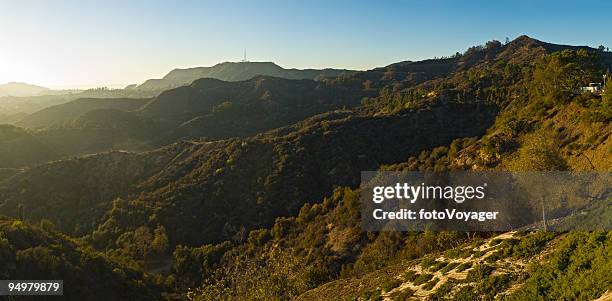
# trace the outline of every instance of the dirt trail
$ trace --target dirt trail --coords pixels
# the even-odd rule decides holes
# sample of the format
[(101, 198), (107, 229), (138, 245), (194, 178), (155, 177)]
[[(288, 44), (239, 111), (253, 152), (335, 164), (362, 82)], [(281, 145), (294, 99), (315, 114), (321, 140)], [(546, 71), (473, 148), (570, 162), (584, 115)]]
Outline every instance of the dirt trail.
[[(392, 300), (391, 296), (396, 293), (409, 289), (414, 291), (414, 297), (423, 299), (432, 294), (441, 286), (451, 280), (464, 280), (475, 265), (485, 262), (484, 260), (495, 252), (500, 241), (510, 239), (514, 236), (515, 232), (507, 232), (500, 235), (490, 238), (480, 245), (472, 248), (468, 247), (463, 249), (468, 250), (473, 253), (465, 258), (445, 258), (443, 254), (434, 259), (439, 262), (445, 262), (456, 265), (453, 268), (443, 273), (444, 268), (434, 272), (429, 271), (430, 268), (425, 269), (418, 263), (405, 270), (403, 274), (395, 276), (395, 278), (402, 281), (400, 285), (386, 293), (382, 293), (383, 300)], [(425, 274), (432, 274), (431, 280), (437, 278), (438, 282), (430, 289), (424, 288), (426, 282), (418, 285), (404, 279), (404, 274), (410, 271), (413, 271), (420, 275)], [(524, 269), (527, 263), (515, 260), (499, 260), (495, 265), (500, 270), (495, 273), (502, 273), (515, 272)], [(458, 271), (457, 268), (466, 263), (471, 263), (470, 267), (462, 271)], [(456, 284), (459, 287), (467, 284)], [(491, 243), (495, 241), (495, 246)]]
[(606, 291), (602, 296), (592, 301), (612, 301), (612, 292), (610, 291)]

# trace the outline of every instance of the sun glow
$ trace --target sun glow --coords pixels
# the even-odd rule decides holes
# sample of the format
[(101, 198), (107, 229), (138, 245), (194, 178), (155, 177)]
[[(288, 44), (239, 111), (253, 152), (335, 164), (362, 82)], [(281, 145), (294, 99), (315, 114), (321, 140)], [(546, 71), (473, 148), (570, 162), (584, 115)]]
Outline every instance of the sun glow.
[(0, 84), (17, 81), (22, 82), (34, 83), (38, 80), (30, 75), (38, 73), (38, 72), (32, 65), (24, 64), (16, 64), (14, 60), (9, 56), (0, 53)]

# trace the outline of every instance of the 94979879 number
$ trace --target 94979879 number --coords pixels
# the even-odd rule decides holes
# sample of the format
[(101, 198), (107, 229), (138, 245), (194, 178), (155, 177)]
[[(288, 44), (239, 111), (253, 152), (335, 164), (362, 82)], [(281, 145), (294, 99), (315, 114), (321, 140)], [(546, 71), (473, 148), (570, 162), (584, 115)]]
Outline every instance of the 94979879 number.
[(5, 295), (63, 295), (63, 280), (0, 280), (0, 296)]

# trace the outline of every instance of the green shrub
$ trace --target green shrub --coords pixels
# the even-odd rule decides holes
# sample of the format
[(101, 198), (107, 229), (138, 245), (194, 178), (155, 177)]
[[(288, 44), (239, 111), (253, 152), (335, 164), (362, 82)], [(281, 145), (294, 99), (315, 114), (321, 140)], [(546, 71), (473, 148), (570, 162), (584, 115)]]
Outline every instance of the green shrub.
[(436, 262), (430, 269), (431, 272), (435, 272), (447, 266), (448, 264), (448, 262), (441, 261), (443, 262)]
[(508, 287), (512, 279), (511, 275), (507, 274), (500, 274), (502, 275), (497, 275), (489, 277), (481, 282), (478, 286), (478, 291), (483, 293), (482, 294), (486, 296), (491, 297), (491, 301), (494, 296), (503, 291)]
[(484, 280), (494, 271), (494, 267), (493, 267), (489, 265), (482, 264), (474, 266), (474, 268), (469, 271), (467, 277), (466, 276), (466, 281), (471, 282), (478, 282)]
[(383, 292), (388, 292), (402, 284), (402, 281), (398, 279), (393, 278), (385, 280), (381, 285), (381, 288)]
[(410, 298), (414, 296), (414, 291), (410, 289), (406, 288), (406, 289), (396, 292), (395, 292), (390, 296), (393, 301), (405, 301), (410, 300)]
[(439, 279), (438, 278), (434, 278), (428, 282), (421, 287), (425, 290), (431, 290), (439, 281)]
[(501, 239), (495, 239), (491, 240), (491, 241), (489, 245), (491, 246), (495, 246), (499, 244), (504, 240)]
[(422, 274), (418, 276), (413, 282), (414, 285), (420, 285), (432, 279), (433, 275), (434, 274)]
[(480, 296), (476, 293), (476, 291), (474, 287), (467, 285), (469, 286), (464, 286), (460, 287), (454, 295), (453, 297), (453, 301), (470, 301), (481, 300)]
[(484, 251), (477, 250), (473, 250), (475, 251), (472, 251), (472, 256), (473, 254), (472, 258), (478, 258), (482, 257), (485, 253)]
[(612, 262), (610, 254), (610, 246), (612, 246), (612, 232), (571, 232), (556, 244), (555, 250), (546, 261), (531, 266), (531, 277), (516, 291), (506, 298), (511, 301), (528, 300), (593, 300), (598, 298), (611, 288), (610, 273), (612, 269)]
[(426, 269), (434, 265), (437, 261), (432, 257), (426, 257), (421, 260), (420, 265), (423, 269)]
[(404, 275), (404, 279), (411, 282), (415, 280), (419, 275), (416, 271), (412, 270), (408, 270)]
[(470, 245), (471, 248), (475, 248), (479, 247), (485, 243), (485, 241), (481, 238), (477, 238), (477, 239), (473, 241)]
[(552, 232), (548, 232), (540, 231), (525, 237), (521, 239), (518, 243), (513, 245), (512, 255), (523, 258), (530, 257), (537, 254), (545, 247), (548, 242), (559, 234)]
[(471, 249), (467, 248), (453, 248), (455, 249), (450, 249), (444, 252), (444, 257), (450, 259), (462, 258), (466, 258), (470, 256), (471, 254)]
[(462, 272), (472, 267), (472, 263), (470, 262), (465, 262), (461, 264), (456, 268), (456, 272)]
[(454, 268), (460, 265), (460, 263), (456, 262), (452, 262), (450, 263), (440, 270), (440, 273), (445, 274)]
[(460, 281), (455, 279), (449, 278), (447, 281), (439, 286), (434, 293), (429, 296), (428, 300), (433, 301), (443, 300), (447, 300), (448, 297)]
[(381, 297), (380, 295), (380, 291), (379, 289), (375, 289), (373, 290), (368, 290), (362, 293), (361, 295), (361, 299), (366, 300), (376, 300)]

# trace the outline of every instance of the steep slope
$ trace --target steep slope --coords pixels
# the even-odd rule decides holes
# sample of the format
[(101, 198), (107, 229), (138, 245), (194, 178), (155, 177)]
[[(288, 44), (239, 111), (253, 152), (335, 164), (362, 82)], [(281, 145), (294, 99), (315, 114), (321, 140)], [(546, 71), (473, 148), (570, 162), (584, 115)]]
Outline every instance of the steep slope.
[[(206, 300), (212, 296), (222, 295), (231, 298), (290, 299), (309, 289), (321, 286), (301, 296), (306, 300), (356, 300), (405, 299), (462, 300), (488, 299), (505, 294), (514, 300), (530, 300), (549, 295), (557, 299), (597, 298), (610, 289), (609, 282), (598, 280), (606, 271), (611, 241), (599, 233), (576, 233), (547, 245), (556, 234), (541, 233), (515, 239), (492, 239), (475, 255), (457, 246), (474, 238), (461, 233), (445, 232), (431, 233), (364, 232), (360, 225), (358, 191), (343, 186), (321, 203), (304, 205), (297, 216), (276, 219), (275, 224), (231, 239), (232, 248), (222, 244), (180, 249), (175, 255), (176, 275), (185, 281), (182, 290), (200, 281), (195, 300)], [(482, 137), (454, 140), (451, 144), (426, 150), (402, 163), (382, 166), (382, 170), (443, 170), (452, 169), (549, 170), (562, 169), (611, 171), (612, 165), (610, 158), (610, 96), (601, 98), (588, 94), (576, 96), (572, 88), (601, 75), (606, 62), (599, 60), (608, 54), (585, 51), (581, 48), (550, 54), (538, 41), (523, 38), (496, 50), (484, 48), (471, 55), (485, 58), (465, 69), (459, 66), (428, 74), (429, 80), (421, 80), (419, 85), (408, 86), (405, 91), (393, 91), (367, 101), (366, 112), (398, 112), (421, 106), (432, 98), (469, 102), (475, 99), (485, 99), (501, 108), (495, 122)], [(550, 77), (572, 83), (567, 91), (547, 86)], [(412, 79), (401, 74), (386, 81), (401, 85)], [(466, 253), (473, 267), (464, 265), (457, 255)], [(470, 62), (470, 53), (461, 58), (447, 59), (448, 62)], [(200, 271), (186, 269), (185, 262), (203, 266)], [(412, 260), (431, 253), (439, 255), (425, 257), (416, 264)], [(419, 262), (432, 263), (422, 270)], [(549, 247), (554, 256), (546, 257)], [(404, 69), (414, 63), (402, 63)], [(573, 76), (575, 70), (579, 70), (581, 76)], [(410, 270), (409, 280), (403, 276)], [(530, 265), (525, 259), (538, 262)], [(448, 274), (458, 279), (450, 281)]]
[(46, 144), (32, 133), (21, 128), (9, 125), (0, 125), (0, 168), (14, 167), (18, 167), (31, 164), (43, 163), (61, 156), (61, 153)]
[(22, 112), (20, 113), (10, 113), (4, 114), (0, 113), (0, 124), (15, 124), (26, 116), (29, 114), (27, 114)]
[(109, 260), (101, 253), (95, 251), (90, 248), (55, 231), (50, 223), (43, 223), (39, 226), (28, 225), (20, 221), (0, 217), (0, 276), (4, 279), (63, 279), (64, 291), (62, 300), (151, 300), (159, 298), (159, 288), (150, 280), (145, 278), (142, 272)]
[[(161, 172), (147, 180), (146, 186), (137, 189), (145, 192), (132, 204), (139, 208), (116, 212), (119, 216), (110, 216), (115, 226), (131, 228), (137, 220), (121, 216), (125, 213), (150, 215), (155, 210), (160, 222), (167, 228), (170, 238), (178, 243), (205, 243), (229, 237), (239, 228), (270, 224), (276, 216), (294, 213), (305, 201), (322, 198), (335, 185), (356, 185), (359, 178), (359, 171), (373, 168), (383, 163), (390, 163), (426, 148), (449, 143), (456, 137), (473, 136), (483, 132), (491, 123), (494, 109), (481, 105), (456, 105), (448, 104), (421, 111), (383, 118), (376, 118), (354, 115), (349, 112), (341, 112), (317, 118), (289, 128), (241, 141), (230, 140), (211, 143), (177, 144), (170, 148), (182, 154), (167, 165), (155, 163), (152, 168)], [(24, 202), (31, 211), (29, 216), (35, 219), (46, 217), (66, 229), (90, 228), (98, 220), (76, 210), (58, 210), (59, 204), (47, 201), (59, 193), (57, 199), (67, 206), (79, 204), (84, 189), (95, 195), (82, 210), (96, 210), (95, 202), (102, 202), (101, 212), (108, 209), (111, 200), (127, 189), (136, 189), (139, 177), (125, 179), (112, 174), (132, 174), (150, 155), (135, 155), (115, 153), (63, 162), (32, 169), (3, 183), (5, 187), (2, 198), (6, 203), (2, 212), (14, 215), (17, 202)], [(44, 176), (57, 174), (57, 180), (69, 174), (72, 180), (64, 184), (80, 187), (68, 194), (68, 186), (64, 189), (55, 185), (30, 187), (33, 183), (52, 182), (51, 178), (33, 180), (41, 171)], [(107, 185), (84, 185), (79, 181), (92, 179), (84, 173), (98, 174), (101, 172), (115, 180)], [(112, 189), (114, 193), (106, 196), (99, 191), (105, 187), (113, 187), (115, 181), (126, 189)], [(225, 210), (221, 208), (235, 208), (226, 214), (215, 213), (203, 220), (202, 215)], [(187, 229), (202, 229), (204, 234), (193, 235)], [(44, 204), (37, 205), (42, 199), (33, 196), (33, 191), (45, 198)], [(161, 150), (164, 158), (172, 157), (167, 150)], [(216, 200), (220, 196), (225, 199), (223, 207)], [(177, 216), (176, 212), (191, 213), (187, 216)], [(54, 206), (57, 210), (48, 211), (47, 205)], [(126, 163), (112, 162), (114, 157)], [(242, 177), (242, 185), (235, 182)], [(180, 202), (173, 201), (180, 194)], [(21, 191), (18, 195), (10, 191)]]
[[(148, 196), (137, 201), (151, 206), (154, 199), (158, 202), (157, 215), (168, 231), (170, 239), (179, 243), (200, 244), (229, 238), (242, 227), (249, 228), (270, 225), (277, 216), (294, 214), (306, 201), (319, 199), (330, 193), (334, 185), (358, 185), (361, 170), (368, 170), (381, 164), (398, 160), (423, 149), (449, 143), (455, 138), (479, 135), (491, 122), (495, 112), (490, 106), (471, 105), (441, 105), (432, 109), (383, 118), (375, 118), (341, 113), (336, 116), (327, 116), (323, 121), (312, 123), (308, 120), (289, 129), (283, 129), (242, 141), (229, 141), (223, 149), (201, 152), (197, 148), (180, 164), (191, 168), (175, 170), (166, 167), (160, 176), (175, 178), (181, 176), (169, 185), (165, 185)], [(188, 229), (203, 229), (202, 233), (195, 235), (189, 234)], [(174, 215), (175, 211), (189, 213), (180, 217)], [(118, 221), (126, 219), (119, 216), (113, 218)]]
[(74, 118), (64, 124), (36, 130), (33, 134), (47, 146), (60, 152), (65, 156), (85, 155), (108, 151), (146, 151), (154, 148), (151, 142), (155, 136), (169, 129), (163, 125), (148, 118), (118, 109), (94, 109)]
[(151, 101), (136, 113), (146, 117), (176, 126), (167, 138), (171, 141), (180, 138), (205, 137), (220, 138), (249, 136), (263, 131), (293, 123), (314, 115), (339, 108), (349, 108), (357, 106), (363, 96), (373, 94), (364, 90), (359, 82), (351, 81), (339, 81), (317, 82), (309, 80), (288, 80), (280, 78), (258, 76), (249, 80), (237, 82), (225, 82), (213, 79), (201, 79), (188, 86), (166, 91)]
[[(96, 223), (111, 206), (112, 201), (116, 198), (139, 192), (138, 184), (157, 172), (162, 168), (172, 159), (173, 149), (163, 149), (155, 152), (139, 154), (116, 152), (90, 156), (77, 159), (60, 161), (31, 168), (16, 174), (0, 183), (0, 213), (17, 217), (19, 205), (24, 209), (24, 217), (29, 221), (37, 221), (49, 217), (64, 233), (86, 233), (95, 227)], [(57, 213), (53, 218), (47, 214), (50, 210)]]
[[(317, 82), (309, 80), (291, 80), (269, 77), (257, 77), (250, 80), (238, 82), (227, 82), (211, 79), (199, 79), (191, 85), (170, 90), (152, 99), (80, 99), (44, 109), (23, 118), (18, 125), (37, 128), (32, 134), (48, 147), (66, 155), (81, 155), (112, 150), (142, 151), (169, 144), (179, 140), (204, 137), (211, 139), (250, 136), (261, 132), (293, 123), (314, 115), (339, 108), (350, 108), (358, 106), (363, 95), (373, 95), (373, 91), (365, 91), (358, 81), (333, 81)], [(25, 166), (37, 162), (23, 161)]]
[[(605, 257), (610, 255), (611, 236), (605, 232), (560, 234), (554, 233), (520, 233), (510, 232), (482, 241), (478, 241), (419, 259), (390, 266), (380, 270), (357, 277), (344, 279), (329, 283), (301, 295), (297, 300), (485, 300), (501, 299), (506, 300), (532, 300), (542, 298), (548, 300), (570, 299), (593, 300), (605, 294), (610, 288), (610, 284), (605, 275), (611, 264)], [(597, 269), (580, 269), (585, 265), (595, 265)], [(581, 285), (588, 285), (591, 289), (581, 290)]]
[(130, 88), (136, 90), (163, 90), (191, 84), (194, 80), (202, 78), (211, 78), (226, 81), (242, 81), (250, 79), (256, 76), (268, 76), (289, 79), (305, 79), (316, 80), (320, 78), (331, 77), (336, 77), (342, 75), (348, 75), (355, 72), (350, 70), (325, 69), (321, 70), (311, 69), (300, 70), (296, 69), (285, 69), (271, 62), (225, 62), (209, 67), (200, 67), (184, 69), (176, 69), (171, 71), (162, 79), (151, 79), (140, 85)]
[(49, 127), (55, 125), (60, 125), (67, 123), (84, 114), (93, 110), (108, 109), (112, 109), (124, 111), (129, 111), (137, 109), (146, 103), (148, 99), (126, 99), (122, 98), (114, 99), (106, 99), (85, 98), (72, 101), (62, 104), (49, 107), (29, 115), (18, 122), (17, 125), (30, 128)]

